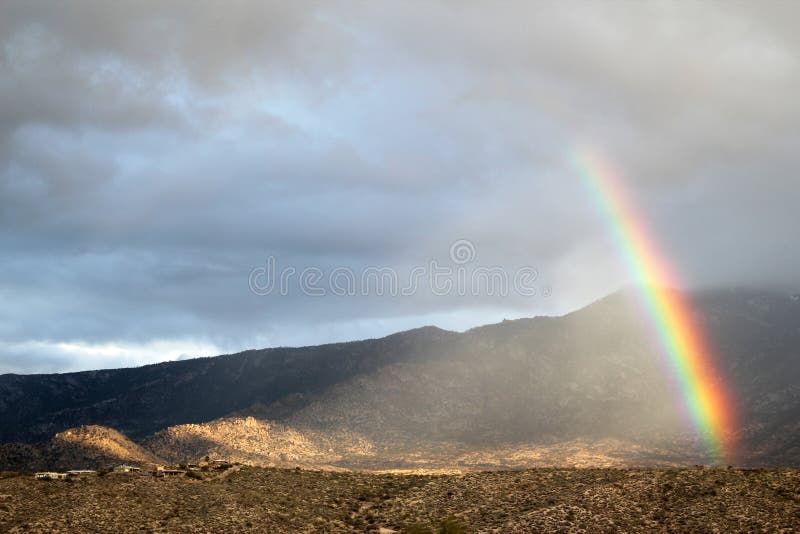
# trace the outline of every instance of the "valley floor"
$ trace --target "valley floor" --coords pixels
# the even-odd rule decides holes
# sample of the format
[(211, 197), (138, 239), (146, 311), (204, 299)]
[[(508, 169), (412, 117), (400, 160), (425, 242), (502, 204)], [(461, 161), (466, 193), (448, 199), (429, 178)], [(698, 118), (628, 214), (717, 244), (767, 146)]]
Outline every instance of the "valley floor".
[(201, 480), (185, 478), (167, 479), (115, 474), (64, 481), (39, 481), (28, 475), (0, 478), (0, 532), (371, 532), (381, 528), (399, 531), (437, 532), (441, 522), (450, 517), (451, 532), (462, 532), (453, 526), (461, 523), (467, 532), (634, 532), (795, 532), (800, 526), (800, 470), (691, 469), (687, 470), (607, 469), (541, 469), (449, 475), (398, 475), (242, 467), (225, 475)]

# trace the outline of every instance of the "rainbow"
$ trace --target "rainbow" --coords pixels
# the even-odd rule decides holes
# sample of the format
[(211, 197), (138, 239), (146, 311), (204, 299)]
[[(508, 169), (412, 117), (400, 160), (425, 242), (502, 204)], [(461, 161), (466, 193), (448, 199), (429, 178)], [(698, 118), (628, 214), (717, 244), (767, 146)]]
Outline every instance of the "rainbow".
[(573, 152), (570, 159), (612, 231), (614, 240), (636, 284), (642, 301), (666, 355), (669, 367), (674, 373), (690, 418), (710, 457), (719, 462), (730, 462), (735, 456), (735, 446), (733, 442), (734, 412), (730, 398), (715, 368), (713, 356), (701, 330), (693, 320), (688, 304), (679, 292), (672, 289), (678, 287), (675, 276), (657, 249), (644, 221), (626, 193), (626, 189), (618, 174), (596, 153), (584, 149)]

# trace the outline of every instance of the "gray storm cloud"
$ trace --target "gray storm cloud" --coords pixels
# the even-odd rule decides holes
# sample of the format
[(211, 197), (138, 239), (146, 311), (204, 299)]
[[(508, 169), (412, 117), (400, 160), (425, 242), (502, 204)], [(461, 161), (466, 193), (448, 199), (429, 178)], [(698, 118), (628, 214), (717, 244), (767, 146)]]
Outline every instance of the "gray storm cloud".
[[(566, 161), (578, 144), (602, 151), (620, 170), (662, 250), (691, 287), (722, 285), (798, 286), (796, 233), (800, 182), (796, 174), (799, 123), (797, 5), (789, 2), (621, 3), (466, 3), (66, 2), (9, 2), (0, 7), (0, 290), (0, 372), (55, 371), (140, 363), (261, 346), (369, 337), (428, 323), (459, 329), (504, 318), (566, 311), (630, 282), (604, 222)], [(284, 267), (361, 270), (389, 266), (402, 275), (435, 259), (446, 263), (451, 242), (469, 239), (478, 250), (473, 266), (535, 267), (552, 296), (434, 295), (427, 289), (405, 297), (356, 296), (256, 295), (248, 288), (248, 275), (271, 255)]]

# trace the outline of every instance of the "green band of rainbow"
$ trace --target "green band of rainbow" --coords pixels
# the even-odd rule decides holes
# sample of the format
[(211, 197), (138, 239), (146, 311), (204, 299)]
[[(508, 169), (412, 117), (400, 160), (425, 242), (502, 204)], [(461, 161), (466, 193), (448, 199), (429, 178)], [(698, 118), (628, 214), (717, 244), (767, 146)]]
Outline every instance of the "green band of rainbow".
[(669, 288), (679, 287), (667, 264), (658, 252), (643, 220), (626, 194), (626, 190), (617, 174), (597, 154), (584, 151), (575, 151), (571, 160), (612, 231), (615, 242), (639, 290), (646, 309), (666, 354), (670, 367), (673, 371), (692, 420), (709, 456), (720, 462), (733, 460), (735, 453), (733, 440), (734, 416), (731, 402), (714, 364), (713, 357), (702, 331), (694, 321), (688, 304), (679, 292)]

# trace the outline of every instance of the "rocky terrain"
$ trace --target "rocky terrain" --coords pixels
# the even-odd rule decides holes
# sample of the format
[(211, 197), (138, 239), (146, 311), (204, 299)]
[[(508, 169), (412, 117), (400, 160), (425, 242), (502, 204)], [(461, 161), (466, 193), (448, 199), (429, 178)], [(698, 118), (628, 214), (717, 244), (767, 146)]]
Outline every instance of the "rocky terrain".
[(186, 478), (170, 479), (114, 474), (63, 481), (38, 481), (27, 475), (0, 479), (0, 532), (139, 532), (143, 531), (220, 532), (380, 532), (473, 532), (795, 532), (800, 521), (800, 472), (793, 470), (692, 469), (688, 470), (578, 469), (544, 469), (452, 475), (402, 475), (251, 468), (246, 467), (198, 480)]
[[(374, 340), (301, 348), (279, 348), (134, 368), (53, 375), (0, 375), (0, 464), (15, 470), (29, 458), (29, 470), (48, 462), (60, 465), (58, 443), (85, 444), (87, 459), (99, 453), (89, 434), (55, 434), (88, 425), (111, 427), (133, 441), (112, 454), (114, 438), (103, 448), (109, 457), (138, 458), (147, 455), (172, 461), (212, 455), (258, 465), (391, 469), (442, 469), (521, 468), (545, 465), (660, 466), (721, 463), (721, 459), (707, 456), (683, 413), (682, 394), (675, 389), (634, 294), (622, 291), (564, 317), (536, 317), (481, 327), (460, 334), (427, 327)], [(740, 290), (707, 292), (690, 295), (696, 323), (707, 332), (719, 358), (719, 378), (729, 385), (740, 423), (736, 433), (740, 456), (724, 462), (744, 466), (800, 466), (800, 300), (791, 295)]]

